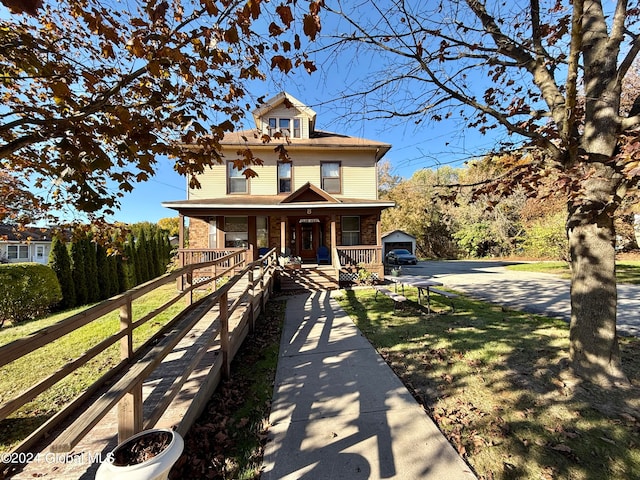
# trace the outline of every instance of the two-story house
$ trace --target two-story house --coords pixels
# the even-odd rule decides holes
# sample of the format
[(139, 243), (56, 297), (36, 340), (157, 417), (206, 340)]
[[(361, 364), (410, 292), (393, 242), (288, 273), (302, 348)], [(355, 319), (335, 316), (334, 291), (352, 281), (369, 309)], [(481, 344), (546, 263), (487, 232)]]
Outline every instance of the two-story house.
[[(383, 276), (380, 218), (383, 209), (394, 206), (394, 202), (382, 201), (378, 198), (378, 163), (392, 146), (386, 143), (323, 131), (316, 128), (316, 112), (288, 94), (282, 92), (253, 112), (255, 129), (228, 133), (222, 141), (224, 163), (212, 167), (199, 176), (200, 189), (187, 189), (187, 200), (163, 202), (163, 206), (177, 210), (181, 216), (189, 218), (189, 250), (226, 249), (242, 247), (253, 249), (255, 259), (263, 249), (276, 248), (281, 255), (301, 257), (303, 266), (326, 262), (335, 270), (336, 280), (339, 271), (343, 266), (363, 264)], [(263, 165), (251, 167), (259, 176), (248, 179), (232, 162), (247, 148), (263, 161)], [(280, 161), (277, 148), (284, 145), (291, 161)], [(318, 252), (329, 252), (328, 260), (318, 256)], [(266, 144), (263, 140), (263, 134), (271, 138)]]

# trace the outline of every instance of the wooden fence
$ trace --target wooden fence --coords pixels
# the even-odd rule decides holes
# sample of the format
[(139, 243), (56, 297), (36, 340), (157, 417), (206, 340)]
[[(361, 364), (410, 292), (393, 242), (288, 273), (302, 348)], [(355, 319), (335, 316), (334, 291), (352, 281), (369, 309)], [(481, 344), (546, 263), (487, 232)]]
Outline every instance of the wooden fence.
[[(206, 383), (211, 396), (220, 376), (229, 375), (230, 363), (272, 292), (276, 263), (275, 249), (255, 262), (247, 262), (248, 252), (234, 252), (209, 262), (188, 265), (96, 305), (44, 329), (0, 347), (0, 368), (67, 335), (113, 311), (119, 311), (120, 329), (24, 392), (0, 405), (0, 420), (6, 418), (21, 407), (88, 362), (116, 342), (120, 343), (121, 361), (87, 389), (37, 429), (14, 449), (12, 453), (25, 452), (78, 410), (91, 396), (102, 393), (52, 444), (52, 450), (58, 452), (70, 451), (113, 407), (118, 406), (118, 434), (120, 441), (143, 429), (151, 428), (179, 393), (181, 387), (207, 351), (215, 342), (219, 342), (219, 364), (212, 369), (215, 378)], [(156, 407), (150, 418), (142, 419), (142, 386), (144, 381), (162, 362), (180, 340), (190, 333), (195, 325), (215, 308), (218, 314), (219, 330), (208, 338), (191, 360), (179, 379)], [(150, 339), (137, 349), (133, 349), (133, 334), (135, 329), (148, 322), (183, 298), (186, 298), (184, 309)], [(135, 300), (158, 288), (176, 282), (185, 287), (162, 305), (139, 319), (133, 319), (132, 306)], [(180, 429), (185, 433), (189, 426), (186, 421), (194, 421), (204, 405), (193, 405)], [(195, 284), (191, 280), (197, 277), (199, 270), (213, 268), (216, 274)], [(206, 287), (203, 298), (193, 302), (194, 290), (202, 291)], [(232, 317), (238, 319), (231, 330), (229, 321)], [(112, 384), (105, 392), (105, 383), (112, 380)], [(220, 278), (229, 279), (220, 286)], [(198, 402), (205, 402), (207, 398), (202, 397)]]

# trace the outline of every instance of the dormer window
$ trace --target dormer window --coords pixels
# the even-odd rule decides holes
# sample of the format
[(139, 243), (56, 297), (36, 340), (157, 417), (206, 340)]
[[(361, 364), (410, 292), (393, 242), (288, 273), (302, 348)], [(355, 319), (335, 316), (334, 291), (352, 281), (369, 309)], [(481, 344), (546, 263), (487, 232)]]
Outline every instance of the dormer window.
[(268, 121), (269, 127), (269, 136), (274, 136), (277, 132), (284, 136), (292, 138), (301, 138), (302, 131), (300, 118), (274, 117), (269, 117)]

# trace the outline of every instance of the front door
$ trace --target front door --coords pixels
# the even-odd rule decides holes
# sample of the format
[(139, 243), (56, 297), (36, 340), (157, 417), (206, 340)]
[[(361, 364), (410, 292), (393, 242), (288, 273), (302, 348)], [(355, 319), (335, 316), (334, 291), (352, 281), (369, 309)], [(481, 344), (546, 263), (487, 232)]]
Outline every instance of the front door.
[(297, 230), (297, 238), (299, 243), (297, 246), (300, 256), (303, 260), (315, 262), (317, 249), (319, 245), (318, 243), (319, 237), (319, 223), (299, 223)]

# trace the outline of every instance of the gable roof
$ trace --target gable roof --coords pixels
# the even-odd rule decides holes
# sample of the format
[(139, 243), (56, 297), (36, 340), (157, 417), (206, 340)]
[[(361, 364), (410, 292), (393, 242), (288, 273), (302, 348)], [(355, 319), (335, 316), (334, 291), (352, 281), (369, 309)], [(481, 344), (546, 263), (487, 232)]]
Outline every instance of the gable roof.
[(397, 229), (392, 231), (382, 233), (381, 238), (385, 238), (394, 234), (396, 234), (403, 235), (415, 239), (417, 238), (413, 235), (408, 233), (402, 230)]
[(279, 202), (281, 203), (316, 202), (340, 203), (341, 202), (325, 191), (309, 182), (308, 182)]
[(294, 108), (298, 110), (304, 115), (310, 119), (310, 130), (314, 131), (316, 115), (316, 112), (291, 95), (285, 92), (282, 92), (266, 101), (252, 112), (256, 126), (259, 124), (259, 119), (264, 116), (270, 111), (284, 103), (286, 103), (288, 107)]

